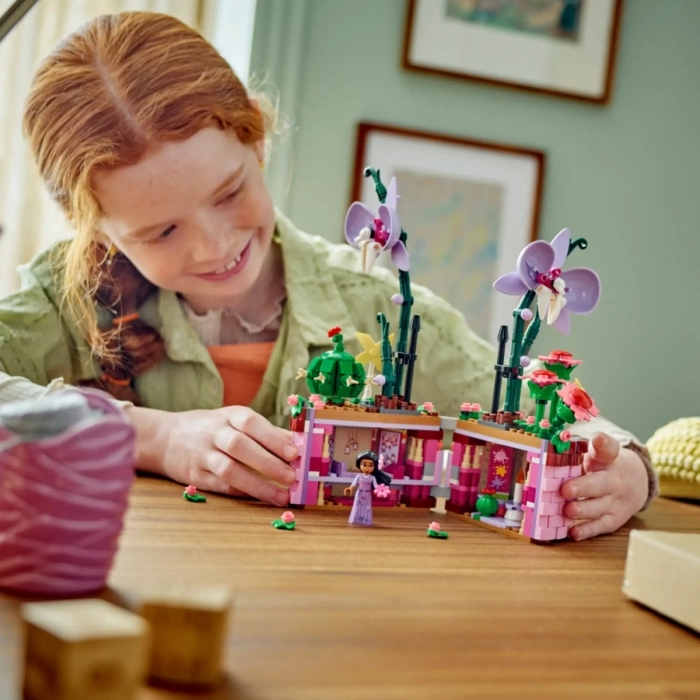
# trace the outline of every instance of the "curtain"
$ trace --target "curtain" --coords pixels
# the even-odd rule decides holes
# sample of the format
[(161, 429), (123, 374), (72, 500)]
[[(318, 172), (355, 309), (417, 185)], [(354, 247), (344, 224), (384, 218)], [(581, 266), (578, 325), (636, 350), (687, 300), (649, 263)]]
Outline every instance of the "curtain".
[(29, 149), (21, 133), (22, 109), (33, 75), (41, 60), (50, 53), (60, 40), (92, 18), (101, 15), (133, 10), (155, 11), (172, 15), (200, 30), (205, 7), (205, 0), (40, 0), (0, 45), (0, 224), (4, 232), (0, 236), (0, 297), (19, 288), (18, 265), (28, 262), (35, 254), (56, 241), (71, 236), (70, 227), (56, 204), (50, 200), (34, 166)]

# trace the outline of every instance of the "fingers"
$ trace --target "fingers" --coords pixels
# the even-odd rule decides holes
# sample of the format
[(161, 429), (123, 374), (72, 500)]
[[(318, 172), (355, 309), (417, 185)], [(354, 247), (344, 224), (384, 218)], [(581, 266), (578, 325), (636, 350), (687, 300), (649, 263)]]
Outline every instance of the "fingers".
[(203, 470), (199, 470), (195, 478), (192, 483), (197, 489), (213, 493), (218, 493), (231, 496), (236, 494), (236, 490), (227, 483), (211, 472)]
[(566, 482), (561, 489), (561, 495), (567, 500), (574, 501), (580, 498), (599, 498), (611, 493), (610, 475), (604, 471), (595, 471), (580, 477), (576, 478)]
[(619, 442), (605, 433), (597, 433), (592, 439), (589, 444), (589, 451), (585, 456), (584, 467), (586, 472), (592, 472), (604, 469), (614, 462), (618, 455), (620, 450)]
[(291, 433), (276, 427), (263, 417), (250, 409), (241, 407), (233, 407), (229, 413), (229, 422), (234, 429), (246, 435), (267, 450), (285, 461), (290, 462), (296, 458), (298, 451), (291, 438)]
[(611, 511), (613, 498), (609, 494), (599, 498), (593, 498), (589, 500), (579, 501), (567, 503), (564, 508), (564, 512), (565, 516), (573, 519), (590, 520), (594, 520), (600, 518)]
[(214, 443), (215, 447), (236, 461), (246, 465), (270, 479), (280, 483), (290, 485), (294, 482), (296, 477), (294, 469), (284, 460), (278, 457), (249, 436), (232, 428), (224, 428), (217, 431), (214, 436)]
[(238, 490), (264, 501), (280, 506), (288, 505), (289, 499), (288, 491), (267, 480), (251, 469), (223, 452), (212, 451), (206, 461), (206, 466), (213, 476), (228, 485), (231, 490)]
[(617, 523), (615, 518), (612, 514), (608, 513), (597, 519), (588, 521), (578, 524), (571, 528), (569, 535), (573, 539), (579, 541), (595, 537), (599, 535), (614, 532), (617, 528)]

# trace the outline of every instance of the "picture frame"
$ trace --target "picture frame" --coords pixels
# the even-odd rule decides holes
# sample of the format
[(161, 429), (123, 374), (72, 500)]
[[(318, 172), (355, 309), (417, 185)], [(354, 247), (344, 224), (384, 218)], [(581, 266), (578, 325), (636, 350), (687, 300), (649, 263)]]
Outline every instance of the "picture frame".
[[(378, 168), (385, 183), (396, 177), (399, 197), (398, 212), (402, 227), (407, 232), (411, 259), (411, 278), (414, 283), (426, 286), (462, 312), (470, 326), (477, 334), (495, 342), (499, 326), (512, 322), (512, 299), (495, 291), (492, 282), (513, 269), (520, 249), (537, 238), (545, 167), (545, 153), (537, 150), (382, 124), (363, 122), (358, 125), (350, 201), (360, 201), (376, 212), (378, 203), (372, 180), (363, 175), (365, 167)], [(388, 256), (382, 255), (377, 264), (383, 264)]]
[(624, 0), (409, 0), (406, 18), (402, 63), (404, 69), (483, 83), (602, 105), (611, 99)]

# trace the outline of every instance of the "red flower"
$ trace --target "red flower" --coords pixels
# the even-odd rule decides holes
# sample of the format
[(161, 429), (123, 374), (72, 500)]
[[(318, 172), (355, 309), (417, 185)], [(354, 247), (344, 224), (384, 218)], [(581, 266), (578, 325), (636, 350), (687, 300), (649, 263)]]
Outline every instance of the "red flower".
[(539, 369), (522, 376), (523, 380), (531, 381), (540, 387), (545, 387), (554, 384), (561, 383), (562, 381), (554, 372), (544, 369)]
[(328, 331), (328, 337), (331, 338), (340, 333), (342, 329), (339, 327), (334, 327)]
[(547, 355), (540, 355), (538, 359), (548, 364), (560, 364), (567, 368), (569, 368), (581, 364), (581, 361), (574, 359), (572, 354), (569, 352), (561, 350), (553, 350)]
[(595, 405), (588, 393), (574, 383), (566, 383), (561, 390), (557, 392), (561, 398), (563, 403), (573, 412), (577, 421), (588, 421), (599, 414), (599, 410)]

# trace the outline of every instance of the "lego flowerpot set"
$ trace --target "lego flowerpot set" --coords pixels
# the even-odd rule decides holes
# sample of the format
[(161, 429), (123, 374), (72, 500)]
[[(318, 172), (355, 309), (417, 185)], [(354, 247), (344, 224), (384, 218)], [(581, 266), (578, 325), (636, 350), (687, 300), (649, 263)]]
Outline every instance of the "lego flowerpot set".
[[(305, 378), (310, 396), (290, 395), (291, 429), (300, 453), (294, 464), (298, 478), (291, 490), (291, 505), (351, 505), (350, 523), (370, 525), (372, 506), (406, 506), (448, 511), (495, 530), (534, 541), (547, 542), (565, 539), (573, 522), (563, 514), (565, 501), (559, 492), (564, 482), (581, 474), (588, 441), (573, 436), (570, 426), (579, 421), (588, 421), (599, 412), (592, 399), (571, 374), (581, 362), (564, 350), (538, 356), (542, 368), (532, 368), (529, 354), (543, 320), (568, 335), (571, 314), (589, 314), (598, 304), (601, 284), (595, 272), (586, 268), (563, 269), (566, 259), (574, 250), (587, 248), (585, 239), (572, 240), (566, 228), (550, 242), (538, 240), (528, 245), (517, 258), (516, 270), (498, 279), (493, 285), (498, 292), (522, 297), (515, 309), (507, 362), (508, 326), (500, 327), (491, 410), (465, 400), (458, 421), (440, 416), (432, 404), (411, 402), (421, 318), (413, 312), (407, 235), (400, 225), (396, 179), (385, 189), (378, 171), (368, 168), (364, 174), (373, 178), (380, 205), (376, 213), (358, 201), (352, 204), (345, 218), (346, 241), (359, 250), (363, 271), (369, 275), (378, 256), (386, 252), (398, 270), (399, 291), (391, 299), (400, 309), (397, 334), (390, 333), (390, 324), (384, 314), (378, 314), (379, 340), (357, 333), (362, 352), (354, 357), (346, 348), (348, 341), (339, 327), (328, 330), (333, 349), (314, 358), (298, 375)], [(523, 382), (535, 403), (535, 414), (527, 416), (519, 409)], [(454, 430), (450, 450), (441, 450), (446, 429)]]

